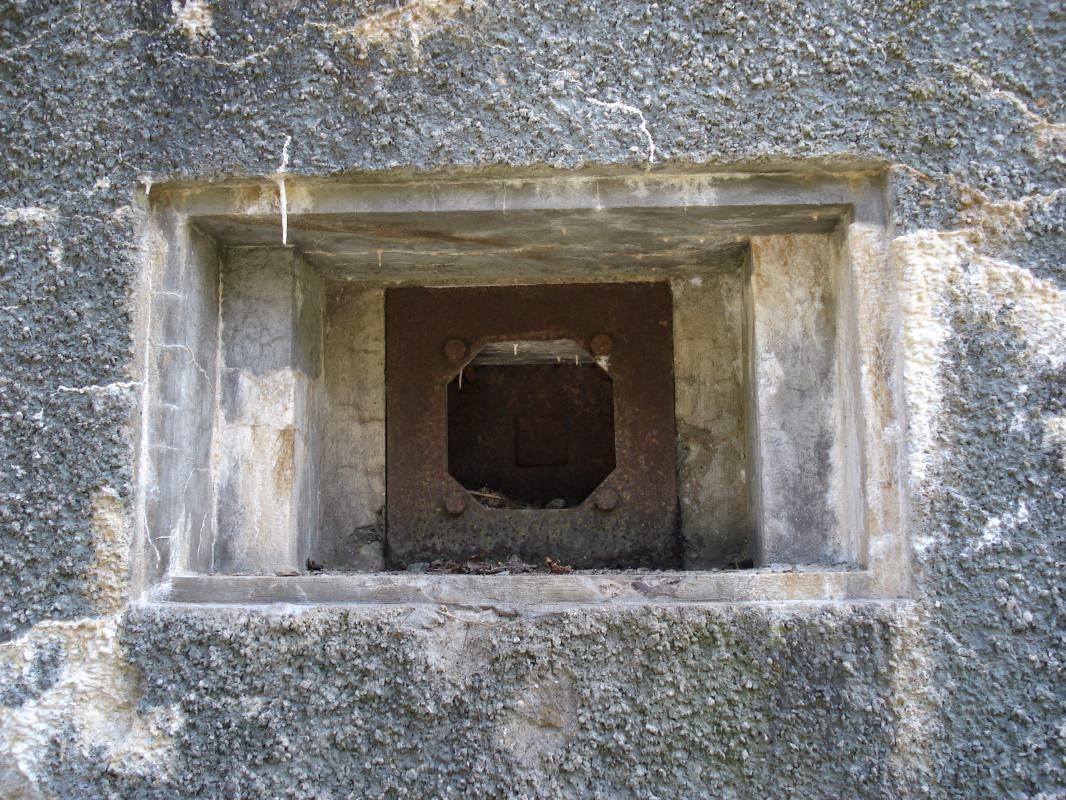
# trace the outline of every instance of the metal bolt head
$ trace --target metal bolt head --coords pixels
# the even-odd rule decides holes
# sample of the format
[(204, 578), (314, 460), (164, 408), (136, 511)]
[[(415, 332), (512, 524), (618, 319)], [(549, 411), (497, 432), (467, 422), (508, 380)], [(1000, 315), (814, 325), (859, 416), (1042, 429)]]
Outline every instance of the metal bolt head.
[(606, 334), (597, 334), (592, 337), (590, 341), (590, 350), (593, 355), (599, 357), (604, 357), (610, 354), (612, 346), (612, 340), (610, 336)]
[(454, 516), (460, 515), (465, 511), (467, 504), (467, 495), (464, 491), (453, 489), (445, 493), (444, 502), (445, 511)]
[(467, 349), (466, 343), (462, 339), (452, 338), (445, 343), (443, 352), (448, 361), (454, 363), (458, 362), (466, 355)]
[(594, 502), (597, 509), (604, 511), (611, 511), (615, 509), (620, 501), (618, 495), (613, 489), (603, 489), (596, 493)]

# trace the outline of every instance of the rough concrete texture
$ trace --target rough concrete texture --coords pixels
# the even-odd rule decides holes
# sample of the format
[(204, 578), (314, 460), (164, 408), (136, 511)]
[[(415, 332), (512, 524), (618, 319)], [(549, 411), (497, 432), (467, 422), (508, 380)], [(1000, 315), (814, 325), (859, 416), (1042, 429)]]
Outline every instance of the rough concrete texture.
[[(1063, 679), (1066, 476), (1063, 466), (1064, 116), (1063, 17), (1045, 2), (600, 3), (414, 0), (399, 7), (361, 2), (241, 4), (203, 0), (93, 4), (14, 0), (0, 9), (0, 255), (0, 632), (9, 639), (0, 657), (0, 791), (11, 797), (331, 796), (1053, 798), (1066, 794)], [(813, 167), (827, 163), (884, 163), (892, 179), (905, 360), (910, 517), (916, 567), (913, 604), (618, 609), (500, 620), (478, 610), (242, 612), (143, 607), (114, 611), (116, 520), (132, 516), (129, 422), (141, 399), (132, 359), (137, 220), (146, 182), (276, 173), (290, 136), (288, 170), (305, 175), (357, 171), (683, 163)]]

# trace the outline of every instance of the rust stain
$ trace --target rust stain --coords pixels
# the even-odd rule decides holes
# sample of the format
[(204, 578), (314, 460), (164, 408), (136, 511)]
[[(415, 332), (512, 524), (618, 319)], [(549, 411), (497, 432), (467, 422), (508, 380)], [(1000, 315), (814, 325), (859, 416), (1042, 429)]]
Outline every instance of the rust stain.
[(279, 431), (275, 445), (274, 476), (275, 490), (279, 492), (291, 492), (294, 473), (295, 441), (295, 430), (292, 426)]

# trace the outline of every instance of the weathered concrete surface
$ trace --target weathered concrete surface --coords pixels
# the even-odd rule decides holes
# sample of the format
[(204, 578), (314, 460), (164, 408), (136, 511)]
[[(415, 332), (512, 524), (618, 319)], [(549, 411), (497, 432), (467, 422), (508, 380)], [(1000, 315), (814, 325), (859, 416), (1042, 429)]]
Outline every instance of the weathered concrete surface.
[(321, 462), (321, 405), (323, 293), (321, 282), (296, 253), (287, 250), (251, 249), (228, 252), (222, 271), (218, 410), (212, 442), (216, 529), (209, 571), (267, 573), (302, 569), (318, 522), (318, 474)]
[(686, 568), (705, 569), (742, 562), (749, 557), (753, 525), (749, 513), (749, 478), (744, 349), (744, 288), (746, 259), (738, 259), (712, 272), (670, 282), (673, 296), (675, 409), (678, 443), (679, 499)]
[(324, 334), (326, 411), (323, 454), (321, 516), (314, 559), (324, 567), (371, 571), (384, 569), (385, 435), (385, 378), (384, 291), (336, 283), (327, 291)]
[(161, 576), (172, 564), (184, 569), (209, 567), (214, 521), (210, 512), (213, 494), (211, 475), (212, 419), (216, 406), (220, 269), (215, 246), (210, 239), (169, 209), (159, 209), (152, 225), (139, 232), (141, 247), (152, 255), (144, 262), (138, 288), (144, 299), (136, 304), (138, 321), (132, 336), (141, 344), (135, 370), (147, 379), (126, 385), (135, 390), (138, 406), (151, 411), (134, 418), (139, 441), (135, 462), (143, 484), (152, 487), (133, 502), (134, 531), (150, 531), (152, 535), (134, 538), (134, 588)]
[(839, 282), (829, 236), (752, 237), (751, 270), (747, 277), (752, 331), (749, 347), (751, 391), (752, 465), (761, 529), (755, 543), (756, 563), (832, 563), (845, 560), (836, 545), (842, 527), (831, 490), (833, 453), (836, 442), (836, 409), (843, 391), (837, 364)]
[[(134, 612), (125, 621), (132, 661), (146, 676), (143, 709), (173, 709), (184, 723), (172, 741), (178, 762), (154, 784), (137, 775), (89, 776), (93, 792), (114, 788), (129, 795), (312, 797), (663, 797), (696, 797), (835, 796), (824, 787), (826, 767), (815, 755), (831, 748), (847, 766), (847, 784), (870, 796), (898, 796), (907, 789), (919, 744), (910, 727), (927, 724), (923, 689), (913, 690), (909, 679), (927, 666), (910, 641), (919, 624), (911, 607), (872, 605), (849, 608), (813, 605), (771, 610), (746, 607), (562, 613), (531, 619), (501, 619), (490, 611), (433, 608), (373, 611), (311, 610), (278, 616), (234, 611), (155, 610)], [(52, 789), (67, 791), (86, 768), (55, 776)], [(274, 768), (256, 763), (266, 752), (276, 759)], [(162, 627), (174, 628), (176, 634), (158, 639)]]
[[(3, 654), (3, 742), (30, 728), (42, 737), (29, 761), (5, 743), (0, 762), (2, 792), (74, 797), (372, 796), (827, 797), (1053, 798), (1066, 792), (1062, 722), (1064, 508), (1062, 316), (1064, 225), (1063, 21), (1054, 5), (1042, 2), (736, 3), (409, 2), (398, 15), (363, 2), (250, 5), (190, 0), (107, 4), (11, 2), (0, 13), (0, 128), (6, 151), (0, 171), (0, 629), (19, 651), (68, 624), (73, 634), (35, 656)], [(788, 610), (784, 637), (772, 634), (780, 608), (570, 613), (497, 625), (421, 611), (408, 634), (398, 617), (319, 611), (301, 616), (134, 609), (126, 614), (118, 658), (139, 670), (139, 684), (108, 668), (99, 695), (68, 695), (110, 715), (103, 742), (84, 715), (50, 713), (12, 719), (11, 711), (45, 699), (60, 672), (76, 679), (90, 661), (78, 654), (108, 648), (115, 617), (90, 618), (104, 592), (96, 549), (100, 491), (131, 505), (128, 422), (141, 401), (130, 353), (145, 312), (127, 304), (139, 272), (134, 182), (274, 174), (291, 135), (289, 170), (305, 175), (353, 171), (639, 164), (671, 162), (813, 166), (808, 160), (882, 162), (891, 167), (904, 348), (910, 512), (917, 567), (914, 609)], [(465, 666), (464, 645), (485, 641), (491, 667)], [(139, 773), (123, 755), (127, 742), (152, 754)]]

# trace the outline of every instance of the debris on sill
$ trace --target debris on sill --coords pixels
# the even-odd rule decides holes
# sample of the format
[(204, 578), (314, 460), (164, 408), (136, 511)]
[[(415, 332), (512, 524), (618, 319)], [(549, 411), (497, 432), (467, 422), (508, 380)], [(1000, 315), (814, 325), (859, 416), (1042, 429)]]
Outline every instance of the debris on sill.
[(554, 498), (541, 506), (531, 504), (508, 497), (501, 492), (486, 486), (478, 490), (468, 490), (469, 494), (473, 496), (484, 506), (495, 509), (530, 510), (542, 509), (555, 510), (566, 508), (566, 501), (561, 498)]
[(573, 568), (546, 556), (543, 564), (530, 563), (513, 556), (505, 561), (487, 560), (479, 556), (473, 556), (467, 560), (460, 562), (448, 559), (439, 559), (429, 562), (416, 562), (409, 565), (406, 571), (410, 573), (478, 575), (504, 575), (546, 573), (561, 575), (573, 573)]
[(449, 559), (439, 559), (409, 563), (406, 568), (389, 570), (357, 571), (326, 568), (310, 559), (305, 573), (294, 571), (274, 573), (278, 577), (297, 577), (305, 575), (324, 575), (425, 574), (494, 575), (543, 574), (622, 577), (626, 576), (638, 578), (745, 572), (754, 574), (844, 572), (856, 569), (847, 563), (821, 564), (773, 564), (755, 567), (749, 559), (731, 562), (728, 566), (689, 570), (637, 567), (605, 567), (578, 569), (545, 556), (543, 564), (524, 561), (515, 556), (503, 561), (485, 559), (478, 554), (462, 562)]

